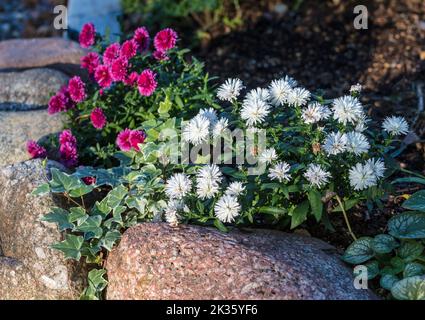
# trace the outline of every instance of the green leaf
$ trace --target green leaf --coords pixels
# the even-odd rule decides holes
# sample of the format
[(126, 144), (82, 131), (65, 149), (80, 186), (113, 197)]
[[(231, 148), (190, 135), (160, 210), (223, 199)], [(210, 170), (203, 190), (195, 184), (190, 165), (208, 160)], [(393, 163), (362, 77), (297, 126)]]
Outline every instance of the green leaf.
[(226, 227), (220, 220), (216, 219), (214, 221), (214, 226), (218, 229), (223, 232), (228, 232), (228, 229)]
[(68, 233), (65, 240), (59, 243), (52, 245), (52, 248), (59, 250), (63, 252), (65, 256), (65, 259), (73, 259), (78, 261), (81, 257), (81, 253), (80, 250), (85, 239), (81, 236), (69, 235)]
[(387, 290), (391, 291), (392, 287), (400, 280), (397, 276), (389, 274), (386, 274), (381, 277), (380, 282), (381, 287)]
[(413, 177), (408, 177), (406, 178), (400, 178), (393, 181), (392, 184), (403, 183), (414, 183), (425, 184), (425, 178)]
[(74, 207), (70, 209), (70, 213), (68, 219), (71, 222), (77, 222), (77, 224), (80, 224), (84, 217), (85, 218), (87, 216), (86, 212), (83, 208), (79, 207)]
[(372, 242), (372, 249), (378, 254), (384, 254), (389, 253), (400, 245), (398, 243), (392, 236), (384, 234), (381, 234), (376, 236), (375, 237)]
[(121, 233), (118, 231), (108, 231), (105, 236), (101, 239), (101, 246), (105, 248), (106, 250), (111, 251), (116, 242), (121, 238)]
[(389, 234), (397, 238), (404, 239), (418, 239), (425, 238), (425, 214), (416, 212), (407, 212), (398, 215), (390, 219), (388, 223)]
[(79, 197), (80, 197), (89, 193), (93, 191), (94, 187), (93, 185), (82, 185), (81, 187), (74, 189), (69, 192), (69, 195), (74, 198)]
[(102, 221), (102, 217), (98, 215), (94, 216), (89, 216), (75, 229), (78, 231), (85, 233), (85, 239), (88, 240), (92, 238), (99, 238), (102, 236), (103, 232), (102, 228), (100, 226)]
[(367, 267), (368, 273), (367, 272), (368, 278), (369, 280), (373, 279), (378, 275), (380, 270), (379, 269), (379, 265), (378, 261), (374, 260), (366, 263), (365, 266)]
[(122, 200), (128, 192), (127, 187), (126, 189), (123, 185), (119, 185), (108, 193), (107, 198), (108, 199), (107, 202), (108, 206), (112, 208), (112, 209), (116, 208), (120, 204)]
[(363, 237), (353, 242), (347, 249), (342, 257), (345, 262), (352, 264), (360, 264), (372, 258), (375, 254), (372, 247), (372, 243), (373, 239), (369, 237)]
[(50, 192), (50, 185), (48, 183), (44, 183), (42, 184), (33, 190), (31, 194), (35, 196), (42, 196)]
[(261, 207), (259, 210), (260, 213), (269, 214), (273, 215), (280, 216), (287, 214), (288, 210), (285, 208), (267, 207)]
[(407, 262), (411, 262), (418, 258), (422, 253), (424, 248), (423, 245), (418, 242), (403, 242), (398, 251), (398, 256), (402, 259)]
[(405, 278), (415, 276), (420, 276), (425, 275), (425, 266), (419, 263), (415, 262), (411, 262), (406, 265), (405, 268), (403, 272), (403, 277)]
[[(67, 173), (62, 172), (56, 168), (52, 168), (51, 171), (52, 177), (51, 186), (53, 191), (56, 192), (62, 192), (64, 191), (69, 192), (75, 189), (77, 189), (85, 185), (78, 177), (66, 174)], [(59, 191), (54, 191), (56, 190), (61, 190)]]
[(56, 223), (58, 226), (59, 231), (63, 231), (68, 229), (72, 229), (75, 227), (74, 226), (69, 219), (69, 215), (68, 211), (65, 210), (60, 208), (54, 207), (55, 208), (51, 208), (52, 212), (42, 217), (41, 221), (51, 222), (52, 223)]
[[(359, 199), (350, 199), (348, 200), (343, 202), (344, 207), (345, 211), (347, 211), (354, 207), (359, 201)], [(332, 212), (342, 212), (341, 206), (339, 205), (333, 209)]]
[(313, 215), (315, 216), (317, 222), (319, 222), (321, 219), (323, 211), (323, 204), (321, 200), (322, 197), (320, 192), (314, 189), (309, 192), (308, 197)]
[(170, 100), (168, 96), (167, 96), (164, 101), (160, 102), (159, 105), (158, 112), (161, 114), (168, 113), (172, 106), (172, 102)]
[(402, 206), (407, 209), (421, 211), (421, 212), (425, 212), (425, 190), (420, 190), (412, 195), (411, 197), (404, 202)]
[(392, 287), (391, 292), (394, 297), (399, 300), (425, 300), (425, 276), (416, 276), (412, 277), (408, 277), (398, 282)]
[(310, 205), (308, 199), (297, 206), (292, 213), (291, 224), (291, 229), (294, 229), (305, 221), (310, 207)]

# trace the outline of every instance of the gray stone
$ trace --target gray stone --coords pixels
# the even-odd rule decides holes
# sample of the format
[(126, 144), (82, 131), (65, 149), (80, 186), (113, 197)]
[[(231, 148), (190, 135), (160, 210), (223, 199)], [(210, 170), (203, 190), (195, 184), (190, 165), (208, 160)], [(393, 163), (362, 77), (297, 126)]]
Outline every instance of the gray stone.
[(117, 19), (122, 13), (121, 6), (121, 0), (93, 0), (89, 1), (83, 0), (69, 0), (68, 5), (68, 24), (70, 29), (80, 32), (84, 24), (89, 23), (93, 23), (97, 32), (105, 36), (108, 31), (112, 41), (117, 41), (121, 32), (120, 24)]
[(0, 111), (0, 166), (2, 166), (28, 160), (29, 156), (26, 150), (26, 142), (31, 139), (36, 141), (46, 135), (61, 131), (63, 127), (63, 116), (59, 114), (53, 115), (49, 115), (46, 110), (37, 110), (35, 111), (28, 111), (16, 112)]
[(251, 299), (377, 299), (369, 290), (356, 290), (353, 285), (352, 271), (343, 263), (333, 247), (315, 238), (266, 230), (233, 231), (229, 233), (222, 233), (216, 229), (187, 225), (182, 225), (174, 229), (165, 223), (144, 223), (128, 229), (124, 234), (120, 244), (110, 253), (107, 262), (108, 278), (107, 299)]
[[(31, 192), (39, 185), (47, 181), (49, 170), (44, 168), (41, 160), (33, 160), (6, 167), (0, 168), (0, 235), (3, 254), (6, 258), (0, 258), (0, 299), (77, 299), (82, 291), (87, 276), (85, 267), (82, 263), (66, 260), (60, 252), (51, 248), (52, 244), (61, 241), (64, 236), (57, 228), (55, 224), (39, 221), (43, 216), (48, 213), (55, 202), (51, 195), (40, 197), (32, 196)], [(63, 168), (58, 164), (49, 160), (48, 168), (53, 167)]]
[(80, 58), (87, 53), (81, 48), (78, 43), (61, 38), (38, 38), (36, 39), (16, 39), (0, 41), (0, 69), (6, 70), (25, 69), (41, 67), (48, 67), (60, 70), (68, 74), (79, 74), (84, 75), (85, 73), (80, 67)]
[(33, 69), (20, 72), (0, 72), (0, 110), (26, 110), (43, 108), (48, 104), (50, 97), (58, 91), (64, 85), (68, 83), (69, 77), (59, 71), (45, 68), (47, 69)]

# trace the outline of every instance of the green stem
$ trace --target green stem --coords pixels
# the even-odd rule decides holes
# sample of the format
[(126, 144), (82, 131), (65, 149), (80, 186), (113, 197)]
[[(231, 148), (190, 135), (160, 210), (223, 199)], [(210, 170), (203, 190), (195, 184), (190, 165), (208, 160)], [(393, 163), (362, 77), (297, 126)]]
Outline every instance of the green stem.
[(344, 218), (346, 224), (349, 232), (351, 236), (356, 242), (357, 238), (353, 232), (349, 221), (348, 216), (346, 212), (343, 204), (339, 196), (337, 195), (335, 195), (335, 197), (338, 203), (341, 208)]

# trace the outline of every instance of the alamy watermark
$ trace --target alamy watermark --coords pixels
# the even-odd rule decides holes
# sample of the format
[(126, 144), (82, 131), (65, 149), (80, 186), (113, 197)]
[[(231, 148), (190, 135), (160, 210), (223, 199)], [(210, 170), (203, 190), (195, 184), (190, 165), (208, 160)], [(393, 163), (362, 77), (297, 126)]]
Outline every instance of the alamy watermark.
[(364, 5), (358, 5), (354, 7), (353, 13), (357, 15), (354, 20), (353, 24), (355, 29), (359, 30), (364, 29), (368, 29), (368, 10), (366, 6)]
[(53, 21), (53, 25), (56, 30), (67, 30), (68, 28), (68, 10), (66, 6), (62, 5), (58, 5), (54, 7), (53, 12), (56, 16)]

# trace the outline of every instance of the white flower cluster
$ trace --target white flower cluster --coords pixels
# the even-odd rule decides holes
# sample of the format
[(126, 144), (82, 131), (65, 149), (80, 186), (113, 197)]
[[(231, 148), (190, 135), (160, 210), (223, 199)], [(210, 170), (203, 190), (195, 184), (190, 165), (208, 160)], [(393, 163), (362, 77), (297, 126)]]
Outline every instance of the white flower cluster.
[[(192, 182), (191, 177), (183, 173), (176, 173), (168, 179), (165, 185), (165, 192), (169, 199), (164, 213), (165, 219), (168, 223), (175, 225), (179, 223), (179, 212), (188, 212), (189, 208), (185, 205), (184, 201), (185, 197), (191, 195), (192, 187)], [(221, 221), (227, 223), (233, 222), (237, 216), (239, 216), (241, 210), (241, 206), (238, 201), (238, 197), (244, 193), (245, 188), (241, 182), (236, 181), (230, 183), (216, 203), (214, 208), (215, 216)], [(221, 185), (223, 178), (221, 171), (217, 165), (213, 164), (201, 167), (197, 172), (196, 177), (196, 195), (198, 199), (203, 200), (211, 199), (217, 197), (222, 191)]]
[(208, 142), (211, 137), (218, 137), (222, 135), (228, 127), (228, 119), (224, 118), (218, 118), (217, 113), (212, 107), (208, 109), (201, 109), (199, 113), (186, 124), (183, 128), (182, 136), (184, 141), (192, 143), (193, 145), (197, 145)]

